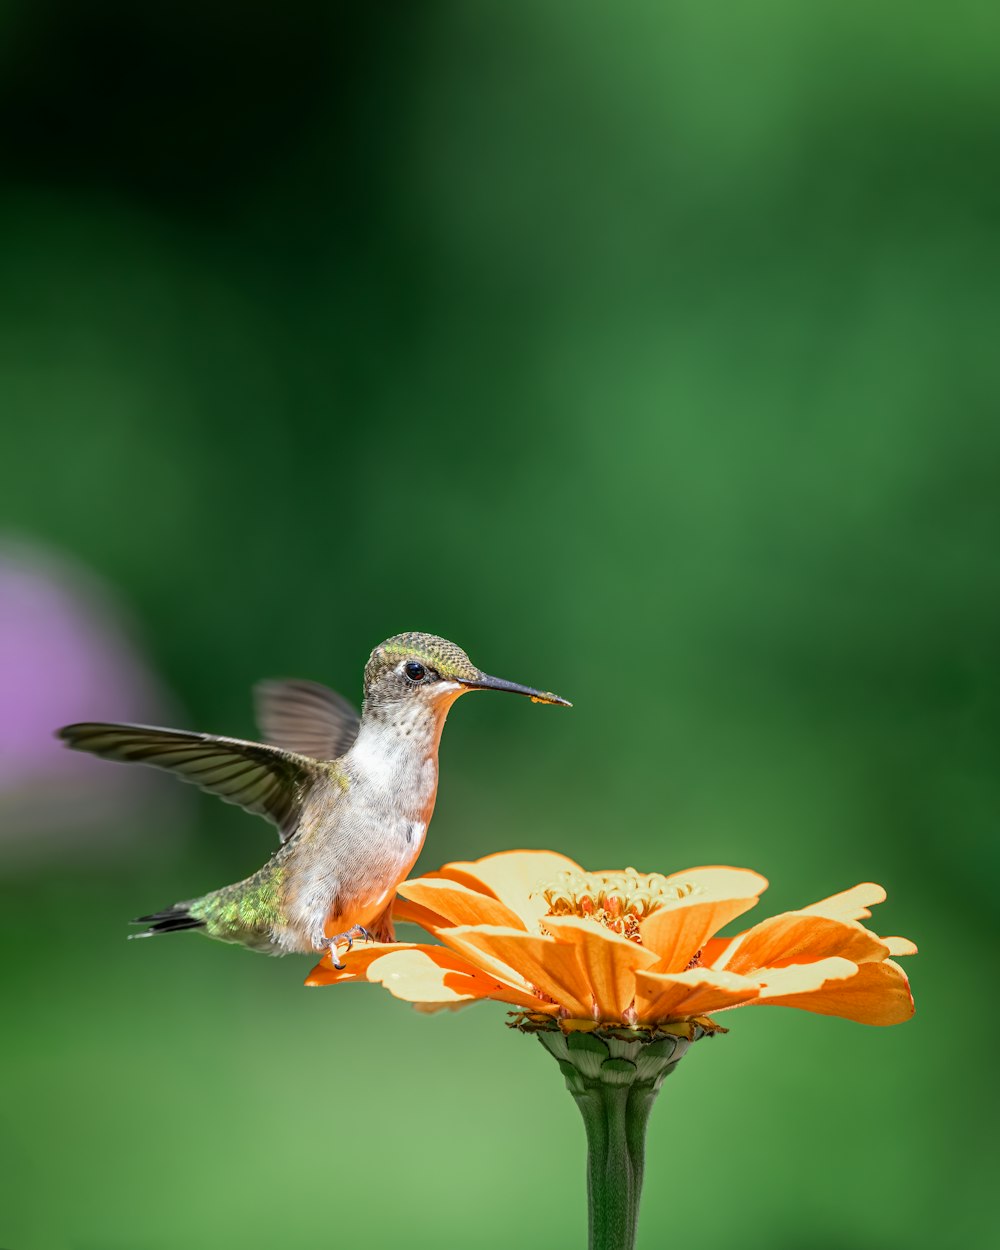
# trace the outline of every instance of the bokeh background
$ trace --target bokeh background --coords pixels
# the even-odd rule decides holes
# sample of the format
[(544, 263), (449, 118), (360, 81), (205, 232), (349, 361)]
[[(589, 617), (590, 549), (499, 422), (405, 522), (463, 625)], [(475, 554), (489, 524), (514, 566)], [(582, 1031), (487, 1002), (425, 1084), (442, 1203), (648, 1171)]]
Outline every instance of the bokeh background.
[(250, 685), (268, 674), (313, 677), (356, 696), (367, 651), (386, 635), (416, 627), (454, 637), (486, 669), (572, 697), (571, 713), (486, 696), (461, 702), (445, 731), (439, 804), (421, 867), (519, 845), (554, 847), (593, 867), (745, 863), (770, 876), (769, 910), (798, 905), (869, 878), (890, 890), (875, 924), (917, 940), (915, 1021), (884, 1031), (783, 1010), (736, 1012), (728, 1036), (696, 1049), (661, 1098), (651, 1128), (640, 1245), (893, 1250), (985, 1244), (995, 1221), (995, 1131), (983, 1101), (994, 1075), (1000, 595), (997, 391), (998, 19), (993, 6), (829, 2), (381, 4), (8, 0), (0, 9), (0, 803), (3, 957), (0, 1244), (12, 1250), (153, 1250), (175, 1246), (583, 1246), (583, 1131), (553, 1063), (493, 1006), (424, 1018), (373, 987), (305, 991), (306, 959), (267, 960), (193, 936), (126, 944), (127, 918), (246, 875), (271, 851), (268, 825), (156, 776), (60, 752), (49, 731), (69, 719), (125, 717), (250, 736)]

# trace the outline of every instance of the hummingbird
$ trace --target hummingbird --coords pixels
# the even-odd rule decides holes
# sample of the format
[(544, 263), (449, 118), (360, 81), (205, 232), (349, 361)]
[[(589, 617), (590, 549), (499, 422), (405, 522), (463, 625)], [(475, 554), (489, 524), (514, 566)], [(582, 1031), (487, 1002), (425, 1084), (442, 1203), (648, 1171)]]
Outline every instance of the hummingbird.
[(113, 760), (139, 762), (174, 772), (180, 778), (275, 823), (281, 844), (264, 866), (247, 879), (136, 919), (148, 927), (134, 938), (197, 929), (213, 938), (271, 954), (328, 952), (338, 968), (340, 944), (351, 947), (354, 937), (393, 942), (392, 910), (396, 887), (408, 874), (423, 845), (434, 808), (438, 784), (438, 747), (447, 712), (458, 697), (473, 690), (501, 690), (526, 696), (534, 702), (572, 706), (558, 695), (497, 678), (480, 671), (457, 644), (429, 634), (410, 631), (388, 639), (373, 650), (364, 671), (364, 697), (361, 716), (347, 699), (317, 682), (263, 681), (255, 689), (257, 719), (264, 743), (178, 730), (129, 724), (79, 723), (59, 729), (58, 735), (69, 747)]

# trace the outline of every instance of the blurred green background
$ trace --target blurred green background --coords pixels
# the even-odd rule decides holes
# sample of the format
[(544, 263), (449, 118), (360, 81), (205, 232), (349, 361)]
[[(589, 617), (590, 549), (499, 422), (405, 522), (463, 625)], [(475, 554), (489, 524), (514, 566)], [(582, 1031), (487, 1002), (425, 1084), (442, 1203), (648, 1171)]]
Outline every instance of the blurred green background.
[(252, 735), (249, 686), (267, 674), (311, 677), (358, 696), (363, 660), (381, 638), (414, 627), (453, 637), (486, 669), (566, 694), (572, 713), (484, 697), (461, 702), (445, 732), (439, 805), (420, 867), (515, 846), (555, 847), (591, 867), (748, 864), (771, 878), (766, 910), (795, 906), (869, 878), (890, 890), (873, 924), (916, 939), (914, 1022), (884, 1031), (789, 1011), (733, 1013), (728, 1036), (697, 1048), (665, 1091), (652, 1122), (640, 1244), (875, 1250), (985, 1244), (995, 1221), (995, 1133), (983, 1099), (994, 1073), (1000, 598), (996, 324), (1000, 19), (992, 6), (765, 2), (742, 6), (531, 3), (384, 5), (8, 0), (0, 9), (0, 522), (23, 562), (88, 573), (148, 675), (145, 695), (101, 680), (82, 706), (63, 707), (63, 669), (33, 626), (31, 657), (10, 646), (0, 740), (38, 753), (37, 769), (8, 779), (4, 826), (0, 1245), (13, 1250), (153, 1250), (173, 1246), (583, 1246), (583, 1129), (554, 1064), (493, 1005), (424, 1018), (373, 987), (305, 991), (306, 959), (268, 960), (191, 936), (126, 944), (127, 918), (246, 875), (271, 852), (272, 829), (215, 801), (154, 783), (99, 822), (92, 804), (130, 771), (88, 760), (72, 775), (47, 733), (63, 719), (120, 715)]

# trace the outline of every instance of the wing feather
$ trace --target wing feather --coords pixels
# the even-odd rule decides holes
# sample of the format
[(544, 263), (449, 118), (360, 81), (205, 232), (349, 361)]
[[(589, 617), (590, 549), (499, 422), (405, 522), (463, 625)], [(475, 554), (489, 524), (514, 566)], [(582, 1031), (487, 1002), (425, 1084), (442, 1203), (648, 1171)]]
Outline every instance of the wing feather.
[(359, 713), (346, 698), (321, 684), (302, 680), (271, 680), (258, 683), (254, 692), (258, 725), (264, 738), (284, 749), (318, 760), (335, 760), (347, 752), (357, 736), (360, 723)]
[(143, 763), (173, 772), (176, 776), (276, 824), (284, 841), (295, 829), (306, 793), (321, 771), (314, 760), (282, 748), (243, 740), (149, 726), (94, 723), (79, 723), (62, 728), (58, 734), (70, 747), (114, 760)]

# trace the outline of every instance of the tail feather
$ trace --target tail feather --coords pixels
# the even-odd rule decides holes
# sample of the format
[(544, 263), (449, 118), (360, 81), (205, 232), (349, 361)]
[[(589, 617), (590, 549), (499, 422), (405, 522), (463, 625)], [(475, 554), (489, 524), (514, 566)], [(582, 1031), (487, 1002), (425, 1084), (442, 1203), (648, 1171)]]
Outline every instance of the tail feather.
[(132, 923), (149, 925), (144, 932), (128, 935), (135, 938), (150, 937), (158, 934), (205, 928), (205, 921), (193, 915), (188, 909), (190, 904), (183, 903), (174, 905), (161, 911), (136, 918)]

